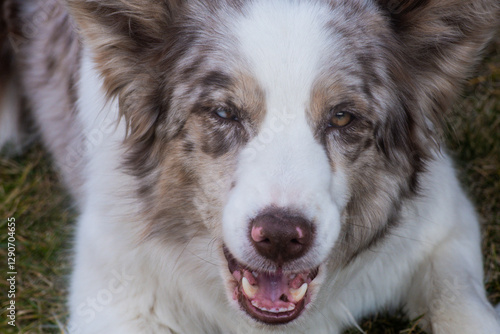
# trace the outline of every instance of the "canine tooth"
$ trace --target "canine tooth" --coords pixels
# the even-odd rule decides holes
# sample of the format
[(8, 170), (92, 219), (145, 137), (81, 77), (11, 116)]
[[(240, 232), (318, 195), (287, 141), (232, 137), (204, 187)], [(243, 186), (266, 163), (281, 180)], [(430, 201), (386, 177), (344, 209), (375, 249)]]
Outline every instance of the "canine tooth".
[(308, 284), (307, 283), (303, 283), (301, 287), (297, 289), (290, 289), (290, 292), (295, 302), (298, 302), (303, 299), (306, 293), (308, 288)]
[(244, 292), (249, 299), (253, 299), (255, 296), (258, 290), (258, 287), (252, 286), (249, 282), (246, 277), (243, 277), (242, 280), (242, 287)]

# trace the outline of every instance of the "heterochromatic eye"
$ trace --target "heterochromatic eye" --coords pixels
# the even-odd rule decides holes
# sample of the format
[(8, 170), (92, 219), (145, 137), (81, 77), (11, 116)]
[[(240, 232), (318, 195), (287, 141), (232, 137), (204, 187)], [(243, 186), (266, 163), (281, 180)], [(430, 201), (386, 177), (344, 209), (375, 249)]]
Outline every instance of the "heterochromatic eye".
[(213, 112), (219, 117), (226, 120), (238, 121), (239, 120), (238, 118), (232, 110), (220, 107), (221, 108), (216, 108)]
[(339, 112), (336, 112), (331, 119), (329, 124), (331, 127), (335, 127), (339, 128), (344, 127), (351, 123), (354, 118), (354, 117), (351, 113), (343, 111)]

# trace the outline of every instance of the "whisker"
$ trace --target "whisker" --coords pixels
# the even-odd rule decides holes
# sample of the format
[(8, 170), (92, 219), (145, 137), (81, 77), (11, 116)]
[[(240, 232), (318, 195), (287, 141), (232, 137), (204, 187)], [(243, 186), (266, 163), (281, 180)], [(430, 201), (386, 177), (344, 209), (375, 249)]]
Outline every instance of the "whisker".
[(193, 235), (186, 243), (174, 263), (174, 267), (172, 271), (173, 273), (177, 268), (177, 266), (180, 259), (193, 239), (197, 236), (197, 234), (201, 231), (202, 227), (199, 227)]

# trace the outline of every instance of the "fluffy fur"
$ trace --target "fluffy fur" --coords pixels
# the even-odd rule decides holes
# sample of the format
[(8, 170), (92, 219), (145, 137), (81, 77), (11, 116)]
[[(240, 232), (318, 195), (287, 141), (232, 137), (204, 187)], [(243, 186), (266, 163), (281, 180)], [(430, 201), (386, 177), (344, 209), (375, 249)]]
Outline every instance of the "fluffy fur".
[[(484, 293), (479, 226), (474, 210), (459, 186), (447, 154), (440, 149), (439, 123), (496, 28), (500, 9), (496, 0), (317, 0), (309, 1), (265, 0), (243, 1), (69, 0), (62, 4), (54, 0), (9, 1), (3, 1), (5, 21), (18, 49), (15, 66), (21, 82), (11, 84), (23, 91), (42, 135), (81, 210), (75, 241), (75, 259), (69, 299), (68, 333), (337, 333), (376, 310), (403, 307), (411, 318), (423, 315), (422, 325), (433, 333), (500, 333), (500, 324)], [(291, 222), (300, 219), (309, 225), (312, 241), (300, 256), (282, 261), (264, 255), (255, 245), (252, 223), (269, 216)], [(299, 277), (309, 284), (304, 299), (292, 305), (288, 291), (281, 302), (298, 309), (272, 325), (269, 314), (248, 306), (250, 297), (242, 282), (242, 275), (264, 288), (263, 278)], [(351, 117), (347, 126), (335, 126), (338, 117)]]

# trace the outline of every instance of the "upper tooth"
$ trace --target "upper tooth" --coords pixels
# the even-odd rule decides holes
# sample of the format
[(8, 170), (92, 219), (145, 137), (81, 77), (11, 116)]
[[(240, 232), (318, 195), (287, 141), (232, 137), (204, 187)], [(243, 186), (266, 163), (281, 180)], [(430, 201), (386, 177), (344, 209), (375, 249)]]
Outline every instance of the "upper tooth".
[(290, 289), (290, 292), (295, 302), (298, 302), (303, 299), (306, 293), (308, 288), (308, 284), (307, 283), (303, 283), (301, 287), (297, 289)]
[(249, 299), (253, 299), (255, 296), (258, 290), (258, 287), (256, 286), (252, 286), (249, 282), (246, 277), (243, 277), (242, 280), (242, 284), (243, 290), (246, 295)]

